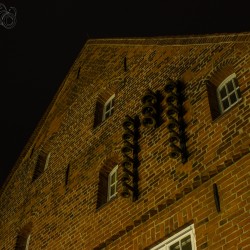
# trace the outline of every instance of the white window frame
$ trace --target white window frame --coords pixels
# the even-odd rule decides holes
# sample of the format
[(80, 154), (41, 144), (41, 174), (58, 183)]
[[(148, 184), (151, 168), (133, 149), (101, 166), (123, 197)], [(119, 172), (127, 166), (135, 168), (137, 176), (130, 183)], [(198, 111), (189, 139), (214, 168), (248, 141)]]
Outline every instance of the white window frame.
[[(117, 191), (118, 175), (118, 165), (116, 165), (111, 171), (108, 176), (108, 201), (117, 195)], [(111, 191), (112, 187), (115, 187), (115, 191), (114, 194), (111, 194)], [(115, 173), (115, 180), (112, 184), (112, 177)]]
[[(103, 112), (102, 121), (103, 121), (108, 118), (108, 117), (112, 115), (114, 108), (114, 102), (115, 94), (113, 94), (105, 103), (103, 108)], [(110, 104), (110, 106), (108, 109), (108, 105)]]
[[(239, 87), (236, 81), (236, 74), (234, 73), (229, 76), (218, 86), (217, 90), (217, 94), (219, 105), (220, 110), (222, 114), (228, 110), (241, 100), (241, 96), (238, 95), (238, 91), (240, 91)], [(228, 93), (228, 89), (227, 84), (232, 81), (234, 90), (232, 92)], [(236, 97), (236, 101), (233, 103), (231, 103), (229, 96), (234, 93)], [(223, 98), (221, 97), (220, 92), (224, 86), (226, 91), (226, 96)], [(222, 102), (227, 99), (228, 101), (229, 105), (225, 110)]]
[(176, 234), (152, 248), (149, 250), (170, 250), (170, 247), (177, 242), (180, 241), (187, 236), (190, 235), (191, 242), (192, 248), (192, 250), (197, 250), (196, 244), (196, 240), (194, 228), (194, 225), (192, 224)]
[(27, 238), (26, 243), (25, 250), (28, 250), (29, 249), (29, 245), (31, 234), (29, 234)]
[(46, 155), (46, 160), (44, 168), (44, 170), (46, 170), (48, 166), (50, 158), (51, 153), (48, 153), (47, 157)]

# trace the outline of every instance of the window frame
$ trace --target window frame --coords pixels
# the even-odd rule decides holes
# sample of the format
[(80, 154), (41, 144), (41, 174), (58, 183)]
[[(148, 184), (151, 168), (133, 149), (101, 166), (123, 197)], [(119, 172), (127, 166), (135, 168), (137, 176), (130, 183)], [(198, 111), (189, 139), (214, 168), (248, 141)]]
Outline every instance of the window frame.
[(49, 163), (51, 154), (50, 152), (46, 154), (46, 153), (43, 152), (39, 154), (36, 162), (35, 168), (33, 174), (32, 181), (34, 181), (42, 175), (44, 171), (48, 168)]
[(31, 239), (31, 234), (29, 234), (27, 238), (26, 243), (25, 250), (28, 250), (29, 249), (30, 237)]
[[(103, 121), (105, 120), (112, 115), (114, 111), (113, 112), (114, 108), (114, 102), (115, 94), (113, 94), (105, 103), (103, 107), (102, 120)], [(110, 106), (107, 110), (107, 108), (110, 103)]]
[(196, 240), (194, 226), (193, 224), (185, 228), (179, 232), (175, 234), (169, 238), (157, 245), (152, 248), (149, 249), (152, 250), (170, 250), (170, 247), (177, 242), (180, 241), (187, 236), (190, 235), (191, 242), (192, 248), (192, 250), (197, 250), (196, 244)]
[[(224, 80), (220, 84), (217, 88), (217, 94), (219, 109), (221, 114), (225, 113), (227, 111), (233, 107), (235, 105), (242, 99), (240, 90), (239, 86), (237, 82), (236, 74), (234, 73), (233, 73)], [(233, 90), (230, 92), (228, 92), (228, 83), (232, 81), (233, 86)], [(236, 99), (236, 101), (232, 103), (231, 102), (230, 97), (234, 92)], [(221, 95), (221, 91), (224, 87), (226, 92), (225, 98), (224, 96), (222, 99)], [(226, 108), (224, 108), (223, 103), (224, 100), (228, 100), (229, 106)], [(240, 96), (239, 94), (240, 92)]]
[(44, 167), (44, 172), (48, 167), (49, 163), (51, 154), (51, 152), (49, 152), (46, 157), (46, 159)]
[(16, 250), (18, 249), (27, 250), (29, 249), (30, 240), (31, 236), (31, 233), (29, 233), (23, 232), (25, 233), (20, 233), (17, 237), (17, 239), (15, 247)]
[[(118, 176), (118, 165), (116, 165), (110, 172), (108, 175), (108, 188), (107, 197), (107, 201), (110, 201), (112, 198), (116, 197), (116, 196), (118, 192), (117, 192)], [(111, 189), (114, 185), (115, 186), (115, 190), (114, 194), (111, 195)], [(115, 173), (115, 180), (112, 184), (112, 177)]]

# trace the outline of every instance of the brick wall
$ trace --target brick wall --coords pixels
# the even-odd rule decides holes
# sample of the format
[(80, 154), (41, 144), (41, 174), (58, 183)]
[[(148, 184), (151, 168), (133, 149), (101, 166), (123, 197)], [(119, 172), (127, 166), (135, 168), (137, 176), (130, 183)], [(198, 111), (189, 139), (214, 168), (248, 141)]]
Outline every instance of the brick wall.
[[(0, 203), (0, 250), (14, 249), (19, 235), (25, 230), (31, 232), (30, 249), (103, 249), (149, 249), (179, 231), (187, 225), (194, 224), (197, 249), (250, 249), (249, 227), (250, 223), (249, 211), (250, 129), (249, 123), (250, 109), (250, 54), (249, 33), (238, 34), (167, 38), (92, 40), (87, 42), (70, 70), (47, 112), (24, 150), (1, 192)], [(122, 189), (122, 167), (118, 167), (118, 196), (97, 209), (99, 173), (103, 167), (111, 162), (120, 164), (122, 160), (121, 148), (123, 144), (122, 138), (124, 115), (137, 116), (141, 122), (142, 98), (148, 88), (161, 95), (161, 124), (155, 128), (139, 127), (138, 180), (139, 197), (137, 201), (119, 196)], [(184, 85), (184, 102), (188, 157), (187, 162), (183, 164), (180, 159), (170, 159), (169, 137), (166, 96), (164, 88), (169, 79), (180, 80)], [(217, 83), (225, 72), (236, 73), (242, 96), (241, 100), (227, 112), (213, 120), (208, 100), (207, 81)], [(95, 127), (96, 103), (106, 97), (107, 93), (115, 93), (115, 113)], [(41, 152), (50, 153), (49, 164), (45, 171), (33, 182), (32, 179), (37, 160)], [(216, 210), (212, 184), (217, 184), (220, 199), (221, 211)], [(64, 184), (67, 172), (67, 186)], [(126, 56), (126, 69), (123, 65)]]

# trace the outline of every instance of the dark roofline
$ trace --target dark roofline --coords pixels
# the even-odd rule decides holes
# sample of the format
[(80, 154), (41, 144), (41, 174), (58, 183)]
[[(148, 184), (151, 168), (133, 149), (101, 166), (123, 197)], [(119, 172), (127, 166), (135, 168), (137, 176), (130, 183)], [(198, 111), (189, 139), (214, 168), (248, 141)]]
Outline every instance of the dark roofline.
[(164, 37), (165, 36), (153, 37), (138, 37), (130, 38), (132, 37), (122, 38), (99, 38), (89, 39), (86, 41), (86, 45), (140, 45), (138, 46), (144, 45), (148, 46), (152, 45), (156, 46), (175, 45), (193, 45), (204, 44), (219, 43), (242, 42), (250, 41), (250, 32), (241, 32), (239, 33), (217, 33), (213, 34), (195, 35), (168, 36)]

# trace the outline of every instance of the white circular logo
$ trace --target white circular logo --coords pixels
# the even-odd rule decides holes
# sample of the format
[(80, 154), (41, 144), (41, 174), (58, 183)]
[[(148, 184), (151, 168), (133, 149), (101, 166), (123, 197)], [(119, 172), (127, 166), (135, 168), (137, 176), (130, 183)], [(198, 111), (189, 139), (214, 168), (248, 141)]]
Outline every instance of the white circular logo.
[(4, 4), (0, 3), (0, 25), (1, 25), (7, 29), (9, 29), (13, 28), (16, 24), (16, 17), (17, 11), (15, 7), (10, 7), (8, 11)]

